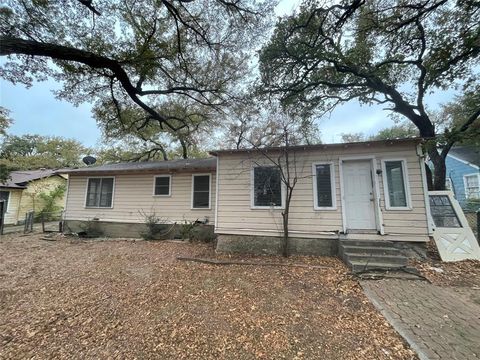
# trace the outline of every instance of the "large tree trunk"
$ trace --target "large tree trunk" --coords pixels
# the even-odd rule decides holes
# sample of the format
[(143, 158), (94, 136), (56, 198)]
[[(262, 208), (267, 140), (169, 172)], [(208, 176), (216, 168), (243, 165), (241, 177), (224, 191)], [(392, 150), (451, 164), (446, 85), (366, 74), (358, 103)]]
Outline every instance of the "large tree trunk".
[(429, 151), (430, 159), (432, 163), (434, 168), (433, 175), (432, 188), (428, 190), (445, 190), (446, 174), (446, 167), (445, 158), (438, 153), (436, 146)]
[(288, 248), (289, 234), (289, 212), (288, 205), (287, 203), (285, 210), (282, 214), (283, 225), (282, 254), (285, 258), (289, 256)]
[[(420, 136), (428, 139), (432, 139), (428, 150), (428, 154), (433, 165), (433, 176), (427, 172), (427, 176), (428, 186), (429, 190), (445, 190), (446, 170), (445, 157), (439, 154), (437, 147), (436, 136), (435, 128), (428, 117), (421, 117), (416, 121), (410, 120), (416, 125), (420, 132)], [(430, 180), (428, 176), (428, 175), (430, 175)]]

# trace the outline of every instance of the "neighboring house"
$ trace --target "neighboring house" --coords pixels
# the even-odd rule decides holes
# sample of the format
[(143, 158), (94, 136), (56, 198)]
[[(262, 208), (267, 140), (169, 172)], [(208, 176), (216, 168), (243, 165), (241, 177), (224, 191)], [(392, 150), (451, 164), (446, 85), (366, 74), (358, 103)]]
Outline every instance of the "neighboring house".
[[(214, 226), (218, 237), (217, 246), (218, 250), (266, 250), (276, 246), (282, 234), (282, 212), (285, 205), (285, 193), (278, 172), (266, 158), (278, 159), (283, 152), (283, 148), (270, 148), (266, 150), (224, 150), (211, 152), (217, 158), (117, 164), (70, 170), (65, 217), (67, 226), (77, 231), (82, 222), (94, 219), (97, 224), (103, 226), (106, 233), (115, 236), (137, 236), (145, 220), (144, 214), (154, 213), (166, 222), (176, 222), (200, 220)], [(289, 148), (291, 164), (293, 158), (298, 181), (293, 193), (290, 211), (290, 234), (299, 253), (334, 254), (339, 239), (387, 240), (411, 243), (426, 243), (430, 232), (427, 216), (428, 208), (424, 161), (419, 138), (358, 143), (299, 146)]]
[[(66, 185), (66, 176), (58, 174), (58, 170), (42, 169), (39, 170), (12, 171), (9, 175), (10, 178), (5, 182), (0, 184), (0, 200), (3, 200), (7, 203), (4, 223), (7, 225), (14, 225), (24, 221), (26, 212), (32, 210), (40, 211), (42, 203), (39, 197), (39, 193), (47, 193), (60, 185)], [(63, 208), (65, 201), (65, 197), (57, 200), (57, 205)]]
[(446, 166), (447, 188), (453, 191), (456, 198), (462, 207), (466, 208), (475, 201), (480, 201), (480, 148), (463, 146), (452, 148), (449, 152), (446, 159)]

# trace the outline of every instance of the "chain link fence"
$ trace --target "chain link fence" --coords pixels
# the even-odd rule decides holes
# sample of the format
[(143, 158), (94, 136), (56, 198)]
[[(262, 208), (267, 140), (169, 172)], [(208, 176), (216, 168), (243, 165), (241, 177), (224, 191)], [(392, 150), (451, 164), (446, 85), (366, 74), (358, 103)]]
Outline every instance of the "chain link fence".
[(476, 212), (470, 211), (465, 211), (464, 213), (471, 228), (476, 237), (480, 244), (479, 233), (480, 219), (480, 210)]

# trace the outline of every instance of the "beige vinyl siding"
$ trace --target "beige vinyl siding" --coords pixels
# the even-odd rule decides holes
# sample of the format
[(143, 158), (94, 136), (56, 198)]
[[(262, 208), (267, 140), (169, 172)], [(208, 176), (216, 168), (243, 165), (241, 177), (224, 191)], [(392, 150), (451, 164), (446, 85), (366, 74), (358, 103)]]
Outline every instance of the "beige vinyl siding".
[[(88, 176), (81, 176), (71, 175), (69, 181), (65, 219), (70, 220), (86, 220), (97, 218), (102, 221), (127, 222), (140, 223), (145, 221), (145, 215), (154, 213), (159, 217), (168, 222), (180, 222), (184, 220), (192, 221), (197, 220), (203, 221), (206, 217), (212, 225), (214, 221), (215, 191), (215, 173), (208, 172), (211, 176), (210, 209), (191, 209), (192, 195), (192, 173), (171, 173), (171, 196), (153, 196), (154, 182), (154, 175), (165, 175), (161, 173), (153, 174), (130, 174), (114, 175), (113, 208), (85, 208), (85, 201)], [(203, 172), (195, 175), (207, 174)]]
[(7, 225), (14, 225), (18, 223), (18, 221), (23, 219), (21, 218), (19, 219), (19, 207), (22, 195), (22, 189), (0, 189), (3, 191), (7, 191), (10, 193), (7, 207), (7, 211), (5, 215), (4, 224)]
[[(381, 159), (405, 159), (408, 170), (408, 180), (410, 188), (412, 210), (385, 210), (383, 175), (378, 175), (380, 198), (380, 204), (385, 233), (391, 238), (396, 236), (421, 241), (425, 240), (428, 233), (423, 186), (421, 175), (419, 159), (416, 153), (416, 147), (411, 143), (385, 146), (369, 147), (356, 145), (339, 149), (307, 150), (296, 153), (298, 175), (299, 179), (294, 191), (291, 203), (289, 228), (292, 236), (317, 237), (333, 236), (335, 233), (343, 231), (339, 161), (341, 157), (362, 156), (375, 156), (377, 169), (381, 169)], [(250, 153), (239, 153), (227, 154), (221, 153), (219, 158), (217, 171), (219, 188), (216, 232), (220, 234), (281, 235), (282, 229), (281, 209), (251, 209), (251, 169), (253, 165), (270, 163), (263, 156), (255, 156)], [(336, 210), (314, 210), (312, 163), (333, 162), (334, 166), (336, 194)], [(275, 154), (269, 154), (274, 158)]]

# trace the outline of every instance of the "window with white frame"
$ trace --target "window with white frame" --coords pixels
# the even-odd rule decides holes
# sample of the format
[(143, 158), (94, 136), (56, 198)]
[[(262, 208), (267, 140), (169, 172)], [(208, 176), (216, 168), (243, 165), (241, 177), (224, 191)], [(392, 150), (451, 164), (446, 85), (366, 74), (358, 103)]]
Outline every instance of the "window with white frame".
[(193, 180), (192, 189), (192, 208), (197, 209), (210, 209), (210, 175), (208, 174), (206, 175), (193, 175), (192, 182)]
[(4, 201), (4, 212), (6, 212), (8, 208), (8, 205), (10, 193), (9, 191), (0, 191), (0, 201)]
[(391, 208), (394, 209), (408, 209), (410, 200), (409, 200), (405, 162), (404, 160), (383, 160), (384, 174), (384, 185), (386, 205), (387, 209)]
[(471, 174), (469, 175), (465, 175), (464, 177), (465, 193), (465, 197), (468, 199), (479, 199), (480, 197), (480, 174)]
[(170, 196), (171, 179), (171, 175), (162, 175), (158, 176), (155, 176), (154, 181), (155, 181), (154, 186), (154, 195), (157, 196)]
[(329, 163), (317, 164), (313, 164), (313, 173), (314, 195), (314, 207), (316, 210), (329, 209), (334, 209), (336, 205), (335, 200), (335, 192), (334, 169), (333, 164)]
[(100, 177), (96, 178), (89, 178), (87, 186), (86, 207), (100, 207), (111, 208), (112, 206), (113, 195), (114, 179), (113, 177)]
[(282, 187), (280, 169), (270, 166), (258, 166), (253, 168), (253, 207), (282, 207)]

